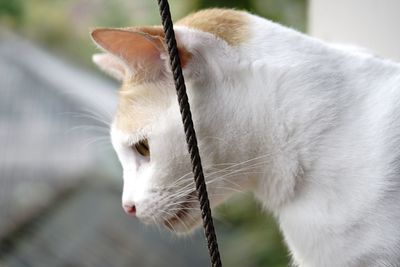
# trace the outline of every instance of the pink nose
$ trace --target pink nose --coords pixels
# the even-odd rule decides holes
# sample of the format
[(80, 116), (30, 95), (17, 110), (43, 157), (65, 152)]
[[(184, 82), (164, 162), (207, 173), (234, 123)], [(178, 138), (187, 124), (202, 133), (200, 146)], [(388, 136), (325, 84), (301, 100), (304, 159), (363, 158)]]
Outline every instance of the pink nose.
[(125, 212), (129, 215), (134, 216), (136, 215), (136, 209), (135, 205), (124, 205), (123, 207)]

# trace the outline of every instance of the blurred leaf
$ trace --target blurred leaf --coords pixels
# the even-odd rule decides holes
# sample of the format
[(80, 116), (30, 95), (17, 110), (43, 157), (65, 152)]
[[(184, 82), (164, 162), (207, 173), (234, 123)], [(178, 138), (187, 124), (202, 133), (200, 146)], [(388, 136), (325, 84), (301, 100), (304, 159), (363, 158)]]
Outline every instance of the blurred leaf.
[(273, 21), (281, 23), (287, 26), (295, 28), (301, 31), (305, 31), (306, 19), (306, 0), (259, 0), (254, 2), (254, 7), (258, 14), (263, 16)]
[(23, 8), (22, 1), (20, 0), (11, 0), (13, 1), (7, 0), (0, 0), (0, 15), (8, 15), (13, 17), (20, 18), (22, 15)]
[[(16, 24), (18, 24), (21, 22), (23, 15), (23, 7), (22, 0), (0, 0), (0, 22), (7, 18), (9, 19), (11, 23)], [(6, 23), (9, 24), (11, 24), (10, 23)]]
[(263, 212), (260, 206), (254, 199), (251, 194), (236, 196), (230, 201), (220, 206), (217, 211), (216, 217), (221, 219), (217, 221), (217, 228), (220, 233), (221, 252), (225, 265), (235, 267), (245, 266), (250, 267), (268, 266), (269, 267), (280, 267), (287, 266), (289, 259), (286, 248), (282, 241), (282, 237), (274, 219), (270, 215)]
[(228, 7), (232, 8), (249, 10), (253, 10), (253, 2), (255, 1), (249, 0), (201, 0), (199, 1), (198, 2), (198, 8), (220, 7)]

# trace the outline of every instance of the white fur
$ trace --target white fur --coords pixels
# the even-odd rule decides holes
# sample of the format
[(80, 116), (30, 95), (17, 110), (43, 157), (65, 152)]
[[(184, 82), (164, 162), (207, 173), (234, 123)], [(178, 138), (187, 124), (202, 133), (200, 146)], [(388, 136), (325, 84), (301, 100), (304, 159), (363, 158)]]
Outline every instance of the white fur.
[(120, 81), (121, 81), (125, 78), (126, 68), (127, 68), (123, 62), (115, 56), (112, 55), (108, 53), (97, 53), (99, 54), (94, 54), (92, 57), (92, 61), (101, 69), (107, 73), (111, 76)]
[[(390, 61), (377, 58), (367, 53), (341, 49), (314, 39), (256, 16), (248, 14), (251, 32), (248, 41), (233, 48), (213, 35), (180, 26), (175, 27), (177, 39), (194, 55), (184, 71), (201, 153), (206, 172), (211, 203), (214, 207), (236, 190), (252, 190), (266, 209), (272, 211), (276, 217), (289, 247), (295, 264), (303, 267), (372, 266), (400, 266), (400, 161), (400, 66)], [(158, 81), (159, 86), (168, 86), (171, 92), (171, 103), (169, 108), (160, 112), (155, 120), (137, 133), (123, 133), (121, 129), (112, 128), (112, 140), (124, 168), (124, 188), (123, 203), (136, 204), (138, 217), (146, 221), (162, 222), (181, 208), (179, 204), (193, 188), (190, 163), (172, 81)], [(150, 159), (142, 160), (129, 146), (143, 136), (148, 137), (151, 153)], [(175, 231), (182, 231), (195, 225), (200, 219), (196, 203), (188, 210), (189, 216), (185, 222), (174, 224)], [(186, 174), (183, 185), (175, 181)]]

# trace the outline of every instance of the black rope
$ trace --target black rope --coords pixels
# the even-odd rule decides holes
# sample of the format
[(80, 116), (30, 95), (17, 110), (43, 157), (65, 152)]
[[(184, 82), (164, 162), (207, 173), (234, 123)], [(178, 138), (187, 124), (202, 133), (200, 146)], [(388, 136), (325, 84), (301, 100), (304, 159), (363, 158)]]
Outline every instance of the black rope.
[(200, 205), (203, 222), (204, 232), (207, 240), (211, 263), (213, 267), (222, 267), (216, 236), (211, 214), (211, 210), (208, 197), (201, 160), (198, 149), (197, 140), (187, 95), (186, 92), (186, 88), (179, 57), (178, 50), (175, 38), (168, 0), (158, 0), (159, 10), (165, 34), (165, 39), (167, 44), (173, 76), (175, 83), (180, 110), (182, 117), (188, 148), (191, 159), (193, 170), (195, 184)]

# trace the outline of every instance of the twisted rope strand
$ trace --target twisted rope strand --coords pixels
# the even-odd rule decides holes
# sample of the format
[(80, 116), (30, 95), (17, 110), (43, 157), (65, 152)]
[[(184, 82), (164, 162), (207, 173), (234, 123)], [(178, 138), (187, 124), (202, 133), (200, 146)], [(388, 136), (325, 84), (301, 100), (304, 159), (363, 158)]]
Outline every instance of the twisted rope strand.
[(165, 39), (167, 44), (170, 60), (171, 69), (173, 74), (181, 114), (189, 152), (193, 169), (194, 179), (201, 210), (201, 214), (203, 221), (204, 232), (208, 243), (208, 247), (211, 263), (213, 267), (220, 267), (222, 266), (212, 217), (211, 212), (200, 155), (199, 154), (196, 135), (192, 119), (188, 97), (186, 93), (186, 88), (179, 56), (169, 7), (168, 0), (158, 0), (159, 10), (165, 34)]

